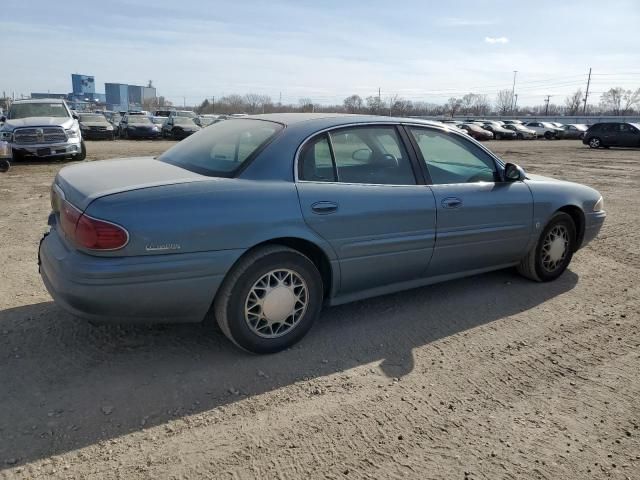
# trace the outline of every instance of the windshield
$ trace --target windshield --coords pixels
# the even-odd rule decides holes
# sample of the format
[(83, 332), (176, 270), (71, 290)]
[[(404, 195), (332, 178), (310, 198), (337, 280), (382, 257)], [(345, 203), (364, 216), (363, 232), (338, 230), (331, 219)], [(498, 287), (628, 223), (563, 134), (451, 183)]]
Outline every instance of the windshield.
[(204, 175), (223, 177), (230, 177), (256, 152), (269, 141), (282, 129), (282, 125), (270, 121), (238, 119), (217, 123), (204, 130), (199, 131), (176, 145), (158, 157), (158, 160)]
[(166, 117), (154, 117), (153, 119), (152, 117), (152, 122), (155, 124), (162, 124), (166, 121)]
[(175, 117), (174, 120), (174, 124), (179, 125), (192, 126), (196, 125), (195, 124), (191, 118), (185, 117)]
[(541, 122), (541, 125), (546, 128), (556, 128), (555, 125), (552, 124), (548, 122)]
[(70, 117), (69, 113), (63, 103), (25, 103), (19, 104), (13, 103), (9, 112), (8, 119), (19, 119), (31, 117)]
[(128, 121), (128, 123), (133, 124), (147, 124), (145, 125), (151, 124), (151, 122), (148, 117), (144, 116), (135, 115), (133, 116), (129, 116)]
[(188, 111), (179, 111), (174, 114), (176, 117), (180, 117), (195, 118), (196, 116), (194, 112)]
[(79, 117), (79, 121), (82, 122), (90, 122), (105, 123), (107, 122), (106, 118), (102, 115), (98, 114), (80, 114)]

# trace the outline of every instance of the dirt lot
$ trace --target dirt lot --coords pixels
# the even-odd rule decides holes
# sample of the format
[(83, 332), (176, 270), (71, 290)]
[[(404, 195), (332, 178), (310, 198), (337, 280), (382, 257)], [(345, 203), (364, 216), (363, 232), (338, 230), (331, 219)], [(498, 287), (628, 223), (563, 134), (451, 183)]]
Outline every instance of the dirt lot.
[[(303, 342), (291, 350), (272, 356), (251, 356), (234, 349), (216, 329), (197, 325), (148, 327), (92, 326), (65, 313), (53, 304), (37, 274), (36, 251), (49, 209), (48, 189), (60, 164), (18, 164), (0, 178), (0, 478), (269, 478), (572, 479), (593, 478), (640, 479), (640, 151), (627, 150), (590, 150), (577, 141), (490, 142), (490, 148), (531, 171), (590, 184), (602, 191), (609, 217), (599, 239), (575, 255), (569, 271), (553, 284), (534, 284), (507, 270), (329, 309)], [(170, 142), (90, 142), (87, 159), (155, 154), (164, 150)]]

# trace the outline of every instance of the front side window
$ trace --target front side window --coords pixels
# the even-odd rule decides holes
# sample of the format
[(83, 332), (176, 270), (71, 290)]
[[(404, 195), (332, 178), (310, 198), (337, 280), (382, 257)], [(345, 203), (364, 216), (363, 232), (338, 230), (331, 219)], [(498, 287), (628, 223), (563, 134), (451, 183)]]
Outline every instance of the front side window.
[(338, 178), (339, 182), (352, 183), (384, 184), (403, 185), (415, 185), (416, 181), (409, 159), (394, 126), (372, 126), (337, 130), (330, 132), (331, 141)]
[(200, 131), (177, 144), (158, 157), (158, 160), (168, 163), (205, 175), (223, 177), (230, 177), (255, 153), (274, 137), (283, 128), (281, 124), (263, 120), (235, 119), (215, 124), (208, 128)]
[(437, 131), (423, 128), (411, 127), (410, 131), (414, 138), (425, 162), (433, 184), (448, 184), (482, 182), (494, 182), (496, 178), (496, 170), (493, 158), (477, 146), (460, 138)]
[(415, 185), (416, 181), (410, 161), (394, 126), (372, 126), (340, 129), (316, 137), (304, 145), (300, 153), (298, 167), (300, 180), (368, 184), (405, 185)]

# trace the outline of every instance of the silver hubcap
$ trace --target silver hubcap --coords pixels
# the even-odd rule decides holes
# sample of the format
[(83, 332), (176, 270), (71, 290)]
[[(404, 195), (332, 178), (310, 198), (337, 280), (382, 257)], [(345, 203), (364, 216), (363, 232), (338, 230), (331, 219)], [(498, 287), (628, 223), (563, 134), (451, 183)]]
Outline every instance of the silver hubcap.
[(308, 302), (308, 290), (304, 279), (294, 271), (286, 269), (278, 269), (269, 272), (258, 279), (249, 291), (245, 303), (245, 320), (253, 333), (265, 338), (276, 338), (286, 334), (294, 328), (304, 316)]
[(596, 147), (598, 147), (600, 143), (601, 142), (597, 139), (592, 139), (590, 142), (591, 146)]
[(567, 228), (563, 225), (555, 225), (547, 234), (544, 240), (542, 248), (542, 263), (545, 270), (552, 272), (556, 270), (566, 257), (569, 245), (569, 233)]

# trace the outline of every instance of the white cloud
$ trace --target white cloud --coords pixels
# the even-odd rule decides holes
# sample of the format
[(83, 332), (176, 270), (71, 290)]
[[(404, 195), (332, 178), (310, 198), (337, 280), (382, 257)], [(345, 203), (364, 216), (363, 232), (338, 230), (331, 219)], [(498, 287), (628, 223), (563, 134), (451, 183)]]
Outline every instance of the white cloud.
[(501, 37), (485, 37), (484, 41), (487, 43), (492, 44), (505, 44), (509, 42), (509, 38), (503, 36)]

